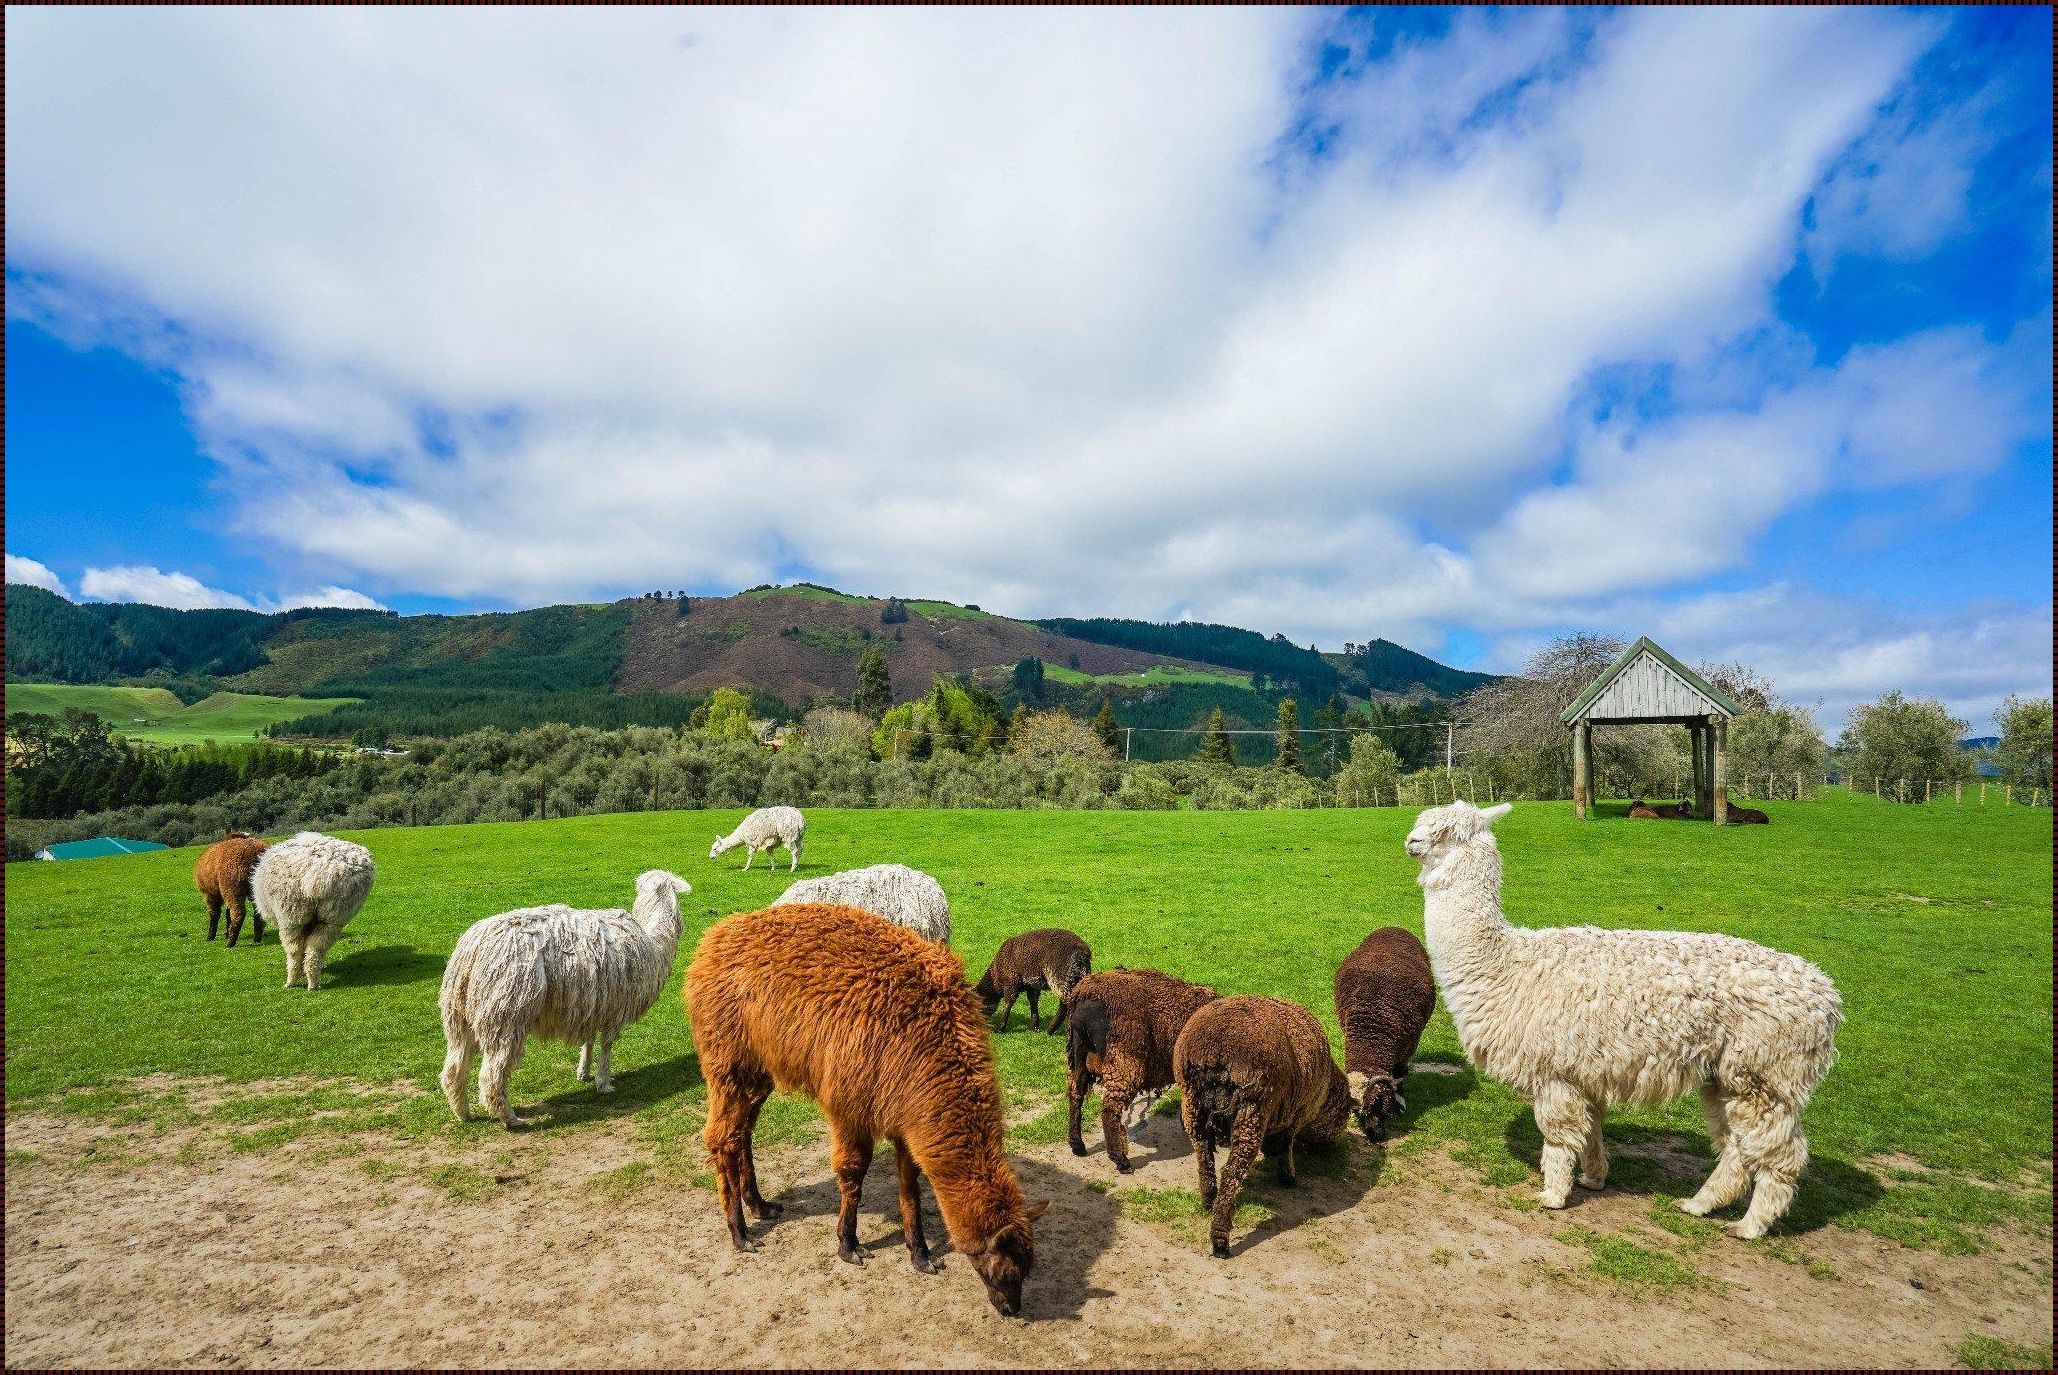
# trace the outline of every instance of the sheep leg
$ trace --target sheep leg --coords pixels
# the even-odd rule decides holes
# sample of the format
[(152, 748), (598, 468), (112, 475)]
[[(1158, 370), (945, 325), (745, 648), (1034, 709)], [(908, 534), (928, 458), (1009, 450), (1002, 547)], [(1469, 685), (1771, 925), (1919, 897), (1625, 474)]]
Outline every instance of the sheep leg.
[(227, 900), (228, 921), (226, 928), (227, 945), (232, 948), (237, 945), (246, 916), (246, 901), (241, 895), (231, 894)]
[(1069, 1000), (1066, 992), (1060, 990), (1057, 1005), (1049, 1031), (1052, 1036), (1058, 1034), (1066, 1021), (1069, 1009)]
[(1101, 1119), (1105, 1148), (1118, 1173), (1128, 1173), (1135, 1169), (1129, 1157), (1128, 1123), (1138, 1093), (1128, 1075), (1116, 1074), (1103, 1079)]
[(1543, 1184), (1540, 1200), (1542, 1207), (1559, 1210), (1566, 1206), (1570, 1195), (1575, 1165), (1586, 1142), (1590, 1109), (1586, 1097), (1568, 1083), (1554, 1082), (1546, 1085), (1536, 1098), (1533, 1111), (1543, 1142), (1541, 1157)]
[(446, 1061), (439, 1077), (447, 1100), (460, 1121), (472, 1120), (468, 1090), (473, 1067), (477, 1057), (478, 1045), (465, 1027), (448, 1028)]
[(862, 1265), (865, 1258), (857, 1243), (857, 1222), (863, 1181), (871, 1163), (874, 1145), (870, 1140), (854, 1137), (832, 1124), (831, 1164), (837, 1178), (840, 1198), (837, 1235), (839, 1259), (854, 1265)]
[(999, 1031), (1003, 1032), (1007, 1030), (1011, 1017), (1013, 1007), (1020, 994), (1019, 986), (1011, 988), (1001, 1009), (998, 1027)]
[(920, 1170), (909, 1153), (904, 1141), (896, 1140), (894, 1146), (899, 1185), (899, 1198), (904, 1233), (911, 1263), (919, 1273), (935, 1274), (938, 1268), (932, 1259), (924, 1231), (919, 1190)]
[(744, 1175), (752, 1120), (749, 1094), (735, 1072), (711, 1067), (707, 1071), (708, 1115), (702, 1134), (716, 1178), (722, 1208), (735, 1251), (750, 1253), (756, 1250), (746, 1231), (743, 1214)]
[(1039, 1001), (1040, 997), (1040, 990), (1032, 985), (1025, 991), (1032, 1019), (1032, 1029), (1041, 1030)]
[(1599, 1102), (1590, 1102), (1589, 1107), (1589, 1128), (1581, 1153), (1579, 1170), (1574, 1182), (1580, 1187), (1592, 1190), (1604, 1189), (1608, 1177), (1610, 1165), (1603, 1134), (1604, 1108)]
[(1213, 1203), (1210, 1233), (1211, 1253), (1215, 1258), (1228, 1258), (1228, 1239), (1238, 1196), (1262, 1146), (1263, 1133), (1256, 1107), (1240, 1107), (1230, 1132), (1229, 1153)]
[(222, 912), (223, 903), (220, 897), (211, 894), (206, 896), (206, 902), (208, 909), (208, 929), (207, 940), (212, 941), (216, 939)]
[(1290, 1132), (1264, 1139), (1263, 1148), (1265, 1156), (1274, 1162), (1278, 1184), (1290, 1187), (1298, 1184), (1294, 1158), (1294, 1135)]
[(1731, 1131), (1728, 1118), (1729, 1097), (1715, 1084), (1702, 1084), (1701, 1100), (1712, 1143), (1717, 1151), (1717, 1161), (1712, 1173), (1694, 1197), (1678, 1201), (1677, 1207), (1692, 1216), (1704, 1216), (1733, 1202), (1750, 1186), (1750, 1175), (1741, 1155), (1740, 1146)]
[[(1082, 1109), (1084, 1097), (1094, 1088), (1095, 1076), (1091, 1070), (1082, 1065), (1069, 1071), (1067, 1078), (1067, 1139), (1073, 1155), (1082, 1157), (1087, 1154), (1082, 1131)], [(1106, 1134), (1106, 1097), (1103, 1093), (1103, 1127)]]
[(1202, 1205), (1204, 1209), (1211, 1209), (1217, 1193), (1215, 1161), (1216, 1144), (1212, 1131), (1211, 1118), (1197, 1110), (1192, 1093), (1183, 1093), (1181, 1106), (1183, 1125), (1193, 1145)]
[(594, 1047), (594, 1038), (589, 1035), (581, 1044), (575, 1076), (578, 1081), (585, 1082), (592, 1078), (591, 1064)]
[(1739, 1096), (1731, 1100), (1732, 1124), (1741, 1159), (1753, 1181), (1750, 1203), (1743, 1218), (1729, 1230), (1740, 1239), (1761, 1238), (1789, 1209), (1808, 1156), (1807, 1140), (1800, 1128), (1797, 1106), (1776, 1099)]
[(513, 1130), (528, 1126), (527, 1121), (515, 1114), (508, 1101), (507, 1086), (524, 1053), (525, 1039), (519, 1036), (510, 1041), (504, 1041), (485, 1047), (479, 1078), (480, 1097), (488, 1111), (500, 1119), (506, 1129)]

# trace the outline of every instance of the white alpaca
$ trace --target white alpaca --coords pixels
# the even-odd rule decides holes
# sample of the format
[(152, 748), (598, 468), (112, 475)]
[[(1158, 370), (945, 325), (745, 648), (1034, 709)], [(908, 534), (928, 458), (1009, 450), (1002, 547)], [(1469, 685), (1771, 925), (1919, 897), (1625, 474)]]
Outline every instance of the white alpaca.
[(788, 805), (757, 809), (749, 815), (728, 836), (716, 838), (707, 858), (713, 859), (738, 846), (748, 846), (744, 871), (749, 869), (756, 853), (767, 852), (768, 865), (772, 862), (770, 852), (782, 844), (788, 849), (790, 859), (789, 872), (797, 869), (805, 834), (806, 822), (800, 810)]
[(906, 928), (933, 943), (949, 949), (951, 934), (949, 902), (939, 882), (929, 875), (900, 864), (880, 864), (796, 882), (773, 904), (826, 903), (855, 907)]
[(556, 904), (507, 912), (476, 923), (460, 937), (445, 969), (439, 1002), (448, 1049), (440, 1083), (460, 1120), (472, 1117), (466, 1093), (473, 1063), (483, 1053), (478, 1082), (480, 1101), (510, 1129), (525, 1125), (507, 1103), (506, 1087), (531, 1035), (581, 1045), (577, 1078), (594, 1080), (596, 1093), (613, 1093), (610, 1052), (621, 1033), (649, 1010), (668, 980), (681, 932), (678, 896), (691, 890), (685, 879), (654, 869), (639, 876), (633, 914), (616, 909), (582, 911)]
[(1799, 1114), (1833, 1060), (1833, 1035), (1843, 1016), (1835, 985), (1812, 963), (1732, 936), (1568, 926), (1533, 930), (1509, 926), (1500, 909), (1501, 861), (1490, 827), (1510, 806), (1479, 809), (1462, 801), (1422, 812), (1405, 845), (1421, 865), (1427, 944), (1436, 978), (1469, 1061), (1529, 1099), (1543, 1138), (1541, 1203), (1552, 1209), (1566, 1206), (1577, 1161), (1581, 1187), (1603, 1188), (1608, 1168), (1601, 1123), (1609, 1106), (1659, 1104), (1698, 1087), (1718, 1161), (1699, 1193), (1678, 1205), (1696, 1217), (1724, 1207), (1752, 1189), (1751, 1203), (1733, 1235), (1758, 1238), (1787, 1211), (1808, 1154)]
[(305, 830), (265, 851), (252, 876), (252, 898), (260, 917), (276, 926), (287, 961), (285, 987), (290, 988), (303, 979), (308, 990), (318, 989), (326, 953), (361, 908), (373, 884), (375, 868), (370, 852), (358, 844)]

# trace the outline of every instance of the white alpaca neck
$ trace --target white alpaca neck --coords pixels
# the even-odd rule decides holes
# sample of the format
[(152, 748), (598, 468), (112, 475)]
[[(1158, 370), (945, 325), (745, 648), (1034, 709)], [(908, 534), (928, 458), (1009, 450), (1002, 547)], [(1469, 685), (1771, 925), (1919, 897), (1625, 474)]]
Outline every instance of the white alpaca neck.
[(1433, 971), (1463, 1042), (1471, 1012), (1489, 997), (1503, 972), (1506, 948), (1512, 933), (1499, 907), (1501, 860), (1491, 835), (1478, 837), (1424, 868), (1419, 880), (1425, 892), (1425, 936)]
[(663, 891), (641, 896), (635, 906), (633, 915), (646, 934), (655, 943), (674, 953), (682, 932), (682, 923), (677, 894)]

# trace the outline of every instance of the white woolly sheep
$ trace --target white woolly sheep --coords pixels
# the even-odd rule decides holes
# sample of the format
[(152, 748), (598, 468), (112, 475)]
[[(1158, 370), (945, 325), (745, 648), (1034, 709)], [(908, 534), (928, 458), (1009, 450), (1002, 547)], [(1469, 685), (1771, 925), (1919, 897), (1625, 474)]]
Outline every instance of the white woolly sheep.
[(1422, 812), (1405, 845), (1421, 865), (1427, 941), (1433, 969), (1468, 1060), (1530, 1100), (1543, 1141), (1541, 1203), (1551, 1209), (1567, 1205), (1577, 1161), (1581, 1187), (1603, 1188), (1609, 1168), (1601, 1128), (1608, 1107), (1662, 1103), (1697, 1087), (1718, 1161), (1699, 1192), (1678, 1206), (1697, 1217), (1728, 1205), (1751, 1189), (1750, 1207), (1731, 1232), (1746, 1239), (1762, 1236), (1790, 1205), (1808, 1154), (1799, 1114), (1834, 1059), (1833, 1035), (1843, 1016), (1836, 987), (1813, 963), (1734, 937), (1714, 934), (1570, 927), (1532, 930), (1509, 926), (1500, 908), (1501, 859), (1490, 827), (1510, 806), (1479, 809), (1462, 801)]
[(797, 869), (807, 824), (800, 810), (788, 805), (757, 809), (749, 815), (728, 836), (716, 838), (707, 858), (713, 859), (738, 846), (748, 846), (744, 871), (749, 869), (756, 853), (765, 852), (771, 864), (770, 852), (782, 844), (788, 849), (790, 858), (789, 873)]
[(679, 896), (691, 890), (685, 879), (653, 869), (638, 876), (634, 909), (576, 910), (562, 904), (521, 909), (483, 919), (460, 936), (444, 972), (439, 1003), (448, 1052), (439, 1080), (453, 1109), (461, 1121), (471, 1119), (467, 1090), (473, 1063), (483, 1054), (479, 1075), (479, 1100), (510, 1129), (526, 1125), (507, 1102), (507, 1085), (531, 1035), (580, 1045), (577, 1079), (594, 1081), (596, 1093), (612, 1093), (611, 1048), (624, 1030), (648, 1011), (669, 979), (681, 932)]
[(940, 882), (927, 874), (896, 863), (875, 865), (795, 882), (773, 905), (808, 903), (832, 904), (859, 908), (912, 931), (923, 938), (948, 950), (951, 938), (950, 906)]
[(287, 969), (285, 987), (291, 988), (303, 979), (308, 990), (318, 989), (326, 953), (361, 908), (372, 888), (375, 867), (369, 851), (357, 844), (315, 832), (304, 831), (265, 850), (252, 876), (252, 898), (260, 917), (276, 926), (285, 953)]

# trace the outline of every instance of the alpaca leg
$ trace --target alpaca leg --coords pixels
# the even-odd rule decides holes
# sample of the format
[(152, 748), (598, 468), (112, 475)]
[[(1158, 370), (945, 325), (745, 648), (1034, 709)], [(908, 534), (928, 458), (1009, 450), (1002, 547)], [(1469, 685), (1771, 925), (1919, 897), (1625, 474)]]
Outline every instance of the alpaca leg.
[(326, 951), (332, 938), (319, 931), (311, 933), (303, 948), (303, 966), (306, 986), (309, 991), (318, 990), (325, 960)]
[[(1084, 1097), (1092, 1090), (1095, 1079), (1093, 1072), (1082, 1066), (1067, 1073), (1067, 1140), (1073, 1155), (1082, 1157), (1087, 1154), (1082, 1131), (1082, 1109)], [(1103, 1121), (1105, 1134), (1105, 1119), (1106, 1097), (1103, 1093)]]
[(252, 945), (260, 944), (266, 928), (265, 921), (262, 914), (257, 908), (254, 899), (250, 902), (250, 910), (252, 926)]
[(751, 867), (756, 851), (754, 846), (746, 845), (746, 862), (744, 867), (744, 871), (748, 871)]
[(912, 1266), (920, 1273), (934, 1274), (938, 1268), (933, 1261), (926, 1240), (921, 1212), (920, 1191), (920, 1173), (904, 1142), (896, 1140), (894, 1146), (899, 1184), (899, 1197), (904, 1234)]
[(767, 1074), (748, 1085), (741, 1174), (743, 1202), (759, 1221), (774, 1219), (783, 1212), (783, 1206), (769, 1201), (762, 1196), (755, 1168), (754, 1131), (760, 1112), (775, 1087)]
[(246, 901), (241, 895), (231, 895), (227, 900), (228, 919), (226, 929), (227, 945), (232, 948), (237, 945), (246, 917)]
[(1069, 1001), (1066, 993), (1060, 990), (1056, 1008), (1049, 1032), (1052, 1036), (1058, 1034), (1066, 1021), (1069, 1009)]
[(1026, 990), (1026, 994), (1032, 1018), (1032, 1029), (1041, 1030), (1039, 999), (1041, 991), (1033, 986)]
[(789, 853), (789, 872), (797, 871), (797, 867), (801, 856), (801, 849), (799, 843), (788, 845)]
[(595, 1091), (599, 1094), (613, 1094), (615, 1089), (611, 1071), (611, 1056), (612, 1046), (618, 1038), (618, 1033), (603, 1035), (599, 1043), (595, 1071)]
[(1736, 1201), (1750, 1185), (1750, 1173), (1741, 1156), (1740, 1145), (1729, 1123), (1729, 1097), (1715, 1084), (1704, 1084), (1701, 1089), (1702, 1104), (1711, 1139), (1718, 1153), (1715, 1167), (1699, 1191), (1691, 1198), (1679, 1201), (1678, 1208), (1692, 1216), (1705, 1216)]
[(1002, 1032), (1006, 1032), (1011, 1016), (1013, 1007), (1019, 995), (1019, 990), (1011, 988), (1001, 1008), (998, 1030)]
[(455, 1114), (461, 1122), (473, 1119), (469, 1098), (470, 1079), (479, 1048), (467, 1029), (455, 1027), (449, 1031), (446, 1059), (440, 1078), (441, 1086)]
[(281, 943), (284, 951), (287, 971), (285, 987), (290, 989), (300, 982), (302, 976), (303, 950), (301, 932), (289, 931), (282, 927), (280, 931)]
[(1117, 1074), (1103, 1079), (1101, 1121), (1105, 1148), (1118, 1173), (1130, 1173), (1134, 1167), (1129, 1157), (1127, 1121), (1136, 1097), (1136, 1091), (1128, 1076)]
[(1294, 1158), (1294, 1136), (1291, 1132), (1263, 1140), (1263, 1152), (1274, 1164), (1277, 1180), (1280, 1185), (1290, 1187), (1297, 1184), (1297, 1174)]
[(1603, 1133), (1605, 1111), (1603, 1105), (1598, 1102), (1589, 1102), (1589, 1126), (1580, 1159), (1580, 1168), (1575, 1180), (1578, 1186), (1592, 1190), (1605, 1188), (1610, 1166)]
[(1587, 1101), (1579, 1091), (1560, 1081), (1545, 1086), (1535, 1100), (1533, 1111), (1543, 1142), (1541, 1157), (1543, 1180), (1540, 1202), (1545, 1209), (1565, 1208), (1570, 1196), (1575, 1165), (1586, 1142), (1589, 1113)]
[(1807, 1140), (1800, 1128), (1798, 1107), (1775, 1099), (1732, 1099), (1733, 1128), (1742, 1160), (1753, 1181), (1751, 1200), (1744, 1217), (1729, 1230), (1742, 1240), (1762, 1237), (1790, 1206), (1808, 1156)]
[(840, 1199), (837, 1236), (839, 1258), (852, 1265), (863, 1265), (864, 1255), (857, 1245), (857, 1222), (863, 1182), (870, 1165), (873, 1152), (873, 1142), (852, 1136), (832, 1125), (831, 1165), (837, 1177)]
[(218, 929), (222, 913), (223, 903), (221, 898), (211, 894), (206, 897), (206, 902), (208, 909), (208, 929), (207, 940), (212, 941), (217, 938)]
[(735, 1073), (710, 1066), (707, 1070), (708, 1114), (702, 1134), (716, 1178), (722, 1208), (735, 1251), (748, 1253), (757, 1250), (746, 1233), (743, 1214), (744, 1166), (750, 1139), (750, 1099)]
[(575, 1076), (578, 1081), (585, 1082), (592, 1078), (592, 1059), (594, 1047), (594, 1038), (589, 1036), (581, 1045)]
[(479, 1090), (481, 1099), (488, 1112), (498, 1118), (508, 1130), (513, 1130), (528, 1126), (527, 1121), (516, 1114), (509, 1103), (507, 1093), (508, 1083), (524, 1052), (525, 1041), (519, 1037), (486, 1046), (479, 1075)]
[(1211, 1254), (1217, 1258), (1228, 1258), (1228, 1239), (1238, 1196), (1262, 1146), (1263, 1134), (1256, 1110), (1247, 1106), (1239, 1112), (1231, 1129), (1228, 1156), (1213, 1203), (1210, 1232)]
[(1197, 1112), (1192, 1095), (1182, 1095), (1181, 1106), (1183, 1125), (1193, 1145), (1202, 1205), (1204, 1209), (1211, 1209), (1217, 1192), (1215, 1160), (1216, 1144), (1212, 1134), (1211, 1119)]

